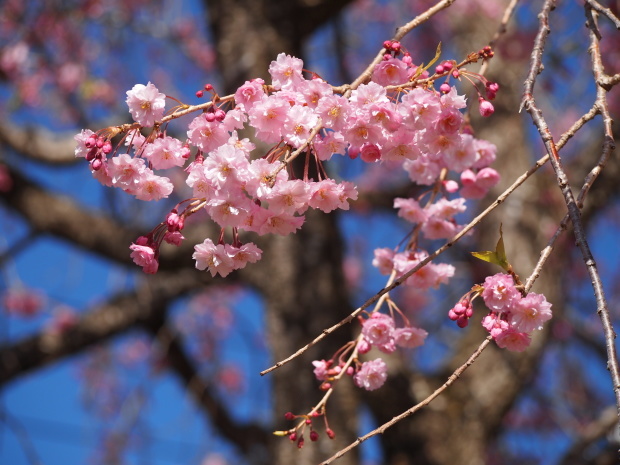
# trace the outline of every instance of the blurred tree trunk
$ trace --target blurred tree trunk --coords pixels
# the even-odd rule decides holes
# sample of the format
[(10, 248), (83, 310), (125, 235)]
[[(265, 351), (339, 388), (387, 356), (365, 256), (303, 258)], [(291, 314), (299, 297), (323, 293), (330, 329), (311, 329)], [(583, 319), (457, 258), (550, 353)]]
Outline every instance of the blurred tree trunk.
[[(297, 233), (286, 237), (274, 236), (265, 239), (261, 246), (265, 252), (260, 266), (248, 272), (251, 282), (261, 293), (265, 304), (268, 344), (275, 362), (285, 358), (351, 312), (343, 275), (343, 246), (336, 215), (312, 211), (306, 214), (306, 222)], [(220, 71), (227, 95), (247, 80), (261, 76), (268, 82), (268, 65), (281, 52), (303, 58), (302, 43), (309, 34), (340, 11), (349, 1), (326, 1), (308, 2), (284, 0), (270, 1), (223, 0), (206, 2)], [(284, 420), (284, 413), (290, 411), (296, 414), (306, 413), (322, 396), (312, 372), (311, 360), (331, 357), (338, 348), (351, 339), (350, 327), (346, 327), (304, 356), (268, 375), (273, 378), (275, 425), (277, 429), (288, 429), (296, 423)], [(272, 464), (314, 465), (330, 456), (353, 440), (357, 431), (356, 396), (349, 379), (345, 379), (330, 401), (327, 416), (331, 427), (338, 435), (330, 442), (324, 433), (323, 420), (318, 418), (316, 428), (321, 437), (319, 445), (310, 443), (307, 431), (305, 437), (306, 445), (301, 451), (286, 438), (274, 438), (272, 442)], [(357, 454), (353, 453), (339, 461), (344, 465), (358, 463)], [(293, 166), (300, 177), (303, 167)]]

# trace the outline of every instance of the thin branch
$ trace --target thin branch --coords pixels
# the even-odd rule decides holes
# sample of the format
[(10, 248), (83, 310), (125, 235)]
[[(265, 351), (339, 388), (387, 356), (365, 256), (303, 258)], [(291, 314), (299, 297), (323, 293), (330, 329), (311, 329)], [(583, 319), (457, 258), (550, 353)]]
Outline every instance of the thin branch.
[(596, 263), (590, 250), (581, 218), (581, 213), (571, 189), (554, 140), (540, 109), (536, 105), (533, 95), (534, 87), (537, 75), (542, 71), (542, 58), (546, 41), (550, 31), (548, 18), (550, 13), (555, 7), (555, 0), (546, 0), (539, 16), (540, 24), (539, 29), (532, 52), (530, 70), (524, 84), (524, 93), (521, 108), (525, 108), (530, 115), (544, 143), (557, 177), (558, 185), (564, 197), (573, 227), (574, 235), (589, 273), (597, 303), (597, 312), (602, 321), (606, 341), (608, 361), (608, 369), (611, 375), (616, 399), (617, 408), (620, 416), (620, 373), (614, 340), (616, 336), (612, 326), (608, 308), (601, 280)]
[(6, 411), (6, 409), (2, 409), (0, 412), (0, 421), (3, 421), (8, 428), (12, 429), (18, 441), (21, 445), (22, 449), (30, 464), (35, 465), (43, 465), (43, 463), (40, 459), (35, 447), (26, 430), (20, 422)]
[(586, 0), (587, 4), (594, 10), (602, 14), (607, 17), (611, 21), (612, 21), (617, 29), (620, 30), (620, 19), (613, 13), (611, 9), (603, 6), (595, 0)]
[(491, 336), (488, 336), (467, 360), (467, 361), (453, 372), (446, 382), (425, 399), (404, 412), (398, 415), (374, 430), (359, 438), (348, 446), (338, 452), (327, 460), (321, 463), (321, 465), (328, 465), (371, 437), (382, 434), (393, 425), (410, 416), (422, 408), (429, 404), (456, 381), (468, 367), (470, 367), (492, 340)]
[[(313, 346), (345, 324), (350, 323), (354, 318), (384, 295), (403, 283), (409, 277), (455, 244), (492, 211), (506, 200), (508, 196), (549, 160), (549, 156), (545, 155), (541, 158), (527, 171), (520, 176), (491, 204), (468, 224), (462, 230), (443, 246), (435, 251), (398, 279), (375, 294), (348, 316), (334, 325), (326, 329), (312, 341), (299, 349), (293, 354), (260, 373), (264, 375), (280, 367), (296, 358)], [(559, 150), (574, 136), (579, 129), (596, 116), (597, 108), (593, 107), (573, 124), (563, 135), (557, 146)]]
[[(442, 10), (450, 6), (456, 0), (442, 0), (418, 16), (408, 23), (397, 29), (395, 36), (390, 40), (395, 41), (399, 41), (415, 28), (427, 21), (433, 16)], [(354, 90), (362, 84), (370, 80), (374, 69), (381, 61), (385, 52), (385, 49), (381, 49), (373, 60), (368, 66), (349, 87), (349, 91)]]
[[(498, 29), (489, 43), (489, 46), (493, 49), (498, 39), (505, 33), (507, 29), (507, 25), (513, 15), (519, 0), (511, 0), (509, 4), (506, 8), (503, 15)], [(489, 65), (490, 61), (488, 60), (484, 60), (480, 69), (479, 74), (484, 75)]]

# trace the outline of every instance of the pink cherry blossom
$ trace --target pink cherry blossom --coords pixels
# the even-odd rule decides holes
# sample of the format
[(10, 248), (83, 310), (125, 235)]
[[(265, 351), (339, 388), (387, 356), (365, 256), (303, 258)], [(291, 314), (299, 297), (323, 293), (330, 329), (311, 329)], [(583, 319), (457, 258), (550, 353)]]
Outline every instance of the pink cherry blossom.
[(375, 390), (381, 387), (385, 382), (387, 378), (387, 366), (383, 360), (379, 358), (363, 363), (355, 375), (354, 380), (356, 385), (369, 391)]
[(86, 147), (86, 141), (90, 139), (94, 135), (94, 132), (88, 129), (83, 129), (80, 133), (75, 135), (74, 139), (77, 143), (74, 154), (76, 158), (85, 158), (90, 149), (89, 147)]
[(321, 98), (317, 105), (316, 112), (319, 117), (320, 117), (324, 127), (333, 129), (337, 131), (344, 129), (346, 122), (351, 111), (349, 100), (343, 97), (335, 95), (331, 95)]
[(510, 327), (507, 321), (503, 320), (499, 317), (497, 313), (491, 313), (482, 319), (482, 326), (487, 330), (494, 339), (500, 336), (503, 332), (507, 331)]
[(194, 146), (206, 152), (213, 151), (228, 141), (229, 135), (222, 123), (216, 120), (209, 122), (203, 113), (192, 120), (187, 131), (188, 141)]
[(395, 324), (392, 317), (383, 313), (375, 312), (367, 319), (366, 319), (362, 325), (362, 333), (367, 341), (371, 344), (377, 346), (382, 346), (393, 343), (393, 332), (395, 328)]
[(516, 330), (512, 328), (504, 331), (495, 338), (497, 345), (501, 348), (505, 348), (511, 351), (520, 352), (524, 351), (529, 346), (531, 342), (531, 338), (528, 333), (516, 331)]
[(133, 119), (141, 125), (146, 127), (151, 126), (157, 121), (161, 120), (163, 116), (165, 108), (165, 94), (159, 92), (157, 88), (152, 83), (148, 82), (146, 86), (141, 84), (137, 84), (130, 90), (126, 92), (127, 96), (126, 102)]
[(308, 208), (309, 192), (309, 185), (301, 180), (290, 180), (277, 182), (267, 198), (269, 202), (269, 210), (274, 212), (297, 213), (302, 213)]
[(250, 124), (256, 131), (256, 136), (263, 141), (269, 143), (278, 143), (282, 136), (282, 129), (287, 117), (290, 105), (285, 99), (280, 98), (276, 93), (256, 103), (248, 113)]
[(346, 143), (343, 135), (339, 132), (331, 131), (322, 137), (318, 136), (314, 141), (313, 146), (318, 159), (322, 161), (327, 161), (331, 158), (333, 154), (345, 154)]
[(282, 129), (282, 135), (285, 141), (294, 147), (299, 147), (309, 139), (310, 133), (318, 121), (318, 118), (310, 108), (298, 105), (294, 105), (289, 111), (285, 122)]
[(410, 327), (412, 326), (405, 326), (407, 327), (398, 328), (394, 330), (393, 334), (396, 345), (400, 347), (407, 348), (415, 348), (420, 346), (424, 344), (425, 339), (428, 335), (427, 331), (420, 328)]
[(409, 198), (394, 198), (394, 208), (399, 208), (398, 216), (403, 218), (408, 221), (412, 223), (424, 223), (427, 219), (427, 213), (419, 204), (416, 200)]
[(530, 293), (527, 296), (522, 298), (513, 305), (511, 309), (511, 323), (517, 331), (526, 332), (530, 332), (536, 329), (541, 330), (544, 322), (552, 318), (551, 305), (542, 294)]
[(261, 226), (258, 232), (262, 235), (264, 234), (271, 233), (285, 236), (294, 232), (301, 227), (305, 219), (303, 216), (296, 216), (285, 213), (272, 214), (271, 212), (267, 212), (267, 216), (264, 222)]
[(235, 93), (235, 103), (246, 111), (246, 112), (250, 110), (256, 102), (260, 101), (265, 95), (263, 87), (264, 83), (263, 79), (255, 79), (250, 81), (246, 81), (243, 85), (239, 87)]
[(132, 244), (129, 248), (133, 251), (130, 255), (135, 264), (142, 267), (144, 272), (149, 274), (153, 274), (157, 272), (158, 268), (158, 262), (155, 251), (152, 247), (145, 245)]
[(333, 95), (332, 87), (326, 82), (318, 78), (308, 80), (303, 80), (296, 86), (296, 90), (300, 92), (307, 107), (315, 110), (322, 98)]
[(223, 277), (227, 276), (234, 268), (234, 262), (228, 255), (223, 244), (215, 245), (211, 240), (207, 238), (200, 244), (194, 246), (195, 251), (191, 257), (196, 261), (196, 268), (199, 270), (203, 270), (208, 269), (213, 278), (216, 274), (220, 274)]
[(394, 266), (393, 260), (395, 253), (393, 249), (387, 248), (378, 248), (374, 250), (374, 258), (372, 262), (372, 265), (378, 268), (381, 274), (385, 275), (390, 274)]
[(298, 58), (292, 57), (283, 53), (280, 53), (275, 61), (272, 61), (269, 67), (269, 72), (272, 78), (272, 84), (277, 89), (288, 89), (293, 88), (303, 80), (302, 72), (303, 68), (303, 61)]
[(143, 154), (144, 158), (150, 161), (154, 169), (168, 169), (177, 166), (183, 166), (189, 154), (189, 150), (183, 144), (179, 139), (167, 136), (163, 138), (157, 138), (152, 143), (144, 145)]
[(407, 82), (408, 78), (408, 69), (406, 64), (399, 59), (390, 56), (387, 60), (383, 60), (378, 64), (375, 67), (372, 74), (372, 80), (377, 83), (383, 86), (401, 84)]
[(316, 360), (312, 362), (314, 368), (313, 372), (318, 381), (325, 381), (328, 377), (327, 371), (330, 369), (331, 363), (327, 361), (323, 360), (318, 361)]
[(136, 198), (140, 200), (150, 201), (152, 200), (156, 201), (169, 196), (172, 192), (174, 187), (169, 178), (155, 175), (151, 170), (146, 169), (142, 174), (139, 184), (135, 191)]
[(179, 231), (175, 231), (173, 232), (167, 231), (164, 236), (163, 239), (166, 243), (177, 246), (180, 246), (185, 238)]
[(263, 251), (253, 243), (249, 242), (238, 247), (226, 244), (225, 249), (228, 255), (232, 260), (234, 269), (242, 269), (249, 263), (255, 263), (260, 260)]
[(119, 187), (126, 191), (133, 194), (142, 180), (143, 173), (147, 170), (144, 159), (140, 158), (133, 158), (127, 154), (121, 154), (111, 158), (108, 167), (108, 172), (114, 186)]
[(485, 304), (489, 309), (500, 312), (509, 312), (517, 302), (521, 299), (521, 295), (516, 288), (512, 277), (508, 274), (498, 273), (485, 279), (482, 295)]

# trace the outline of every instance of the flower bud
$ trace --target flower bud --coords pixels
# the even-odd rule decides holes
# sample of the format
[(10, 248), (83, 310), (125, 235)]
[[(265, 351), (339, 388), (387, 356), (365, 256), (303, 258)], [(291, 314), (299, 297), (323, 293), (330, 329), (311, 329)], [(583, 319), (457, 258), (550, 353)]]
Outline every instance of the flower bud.
[(479, 109), (481, 116), (486, 117), (487, 117), (491, 116), (494, 112), (494, 108), (492, 104), (488, 101), (487, 101), (480, 97), (479, 102)]

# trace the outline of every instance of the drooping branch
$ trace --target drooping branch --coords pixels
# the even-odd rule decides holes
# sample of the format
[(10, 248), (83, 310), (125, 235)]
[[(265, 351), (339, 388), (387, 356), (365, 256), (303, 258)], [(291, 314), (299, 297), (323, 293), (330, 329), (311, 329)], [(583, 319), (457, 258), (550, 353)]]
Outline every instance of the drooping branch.
[[(530, 69), (524, 84), (524, 91), (522, 106), (530, 115), (537, 129), (544, 144), (557, 177), (558, 186), (563, 194), (573, 228), (574, 235), (590, 277), (597, 304), (597, 312), (603, 324), (607, 348), (608, 366), (612, 379), (618, 412), (620, 416), (620, 372), (615, 345), (615, 333), (613, 329), (602, 283), (595, 260), (590, 250), (585, 231), (582, 222), (581, 213), (572, 191), (555, 143), (551, 133), (541, 111), (537, 106), (533, 95), (536, 78), (542, 70), (542, 59), (547, 38), (550, 33), (549, 20), (549, 14), (555, 7), (555, 0), (546, 0), (539, 16), (540, 24), (539, 29), (532, 52)], [(609, 151), (614, 146), (610, 144)]]

